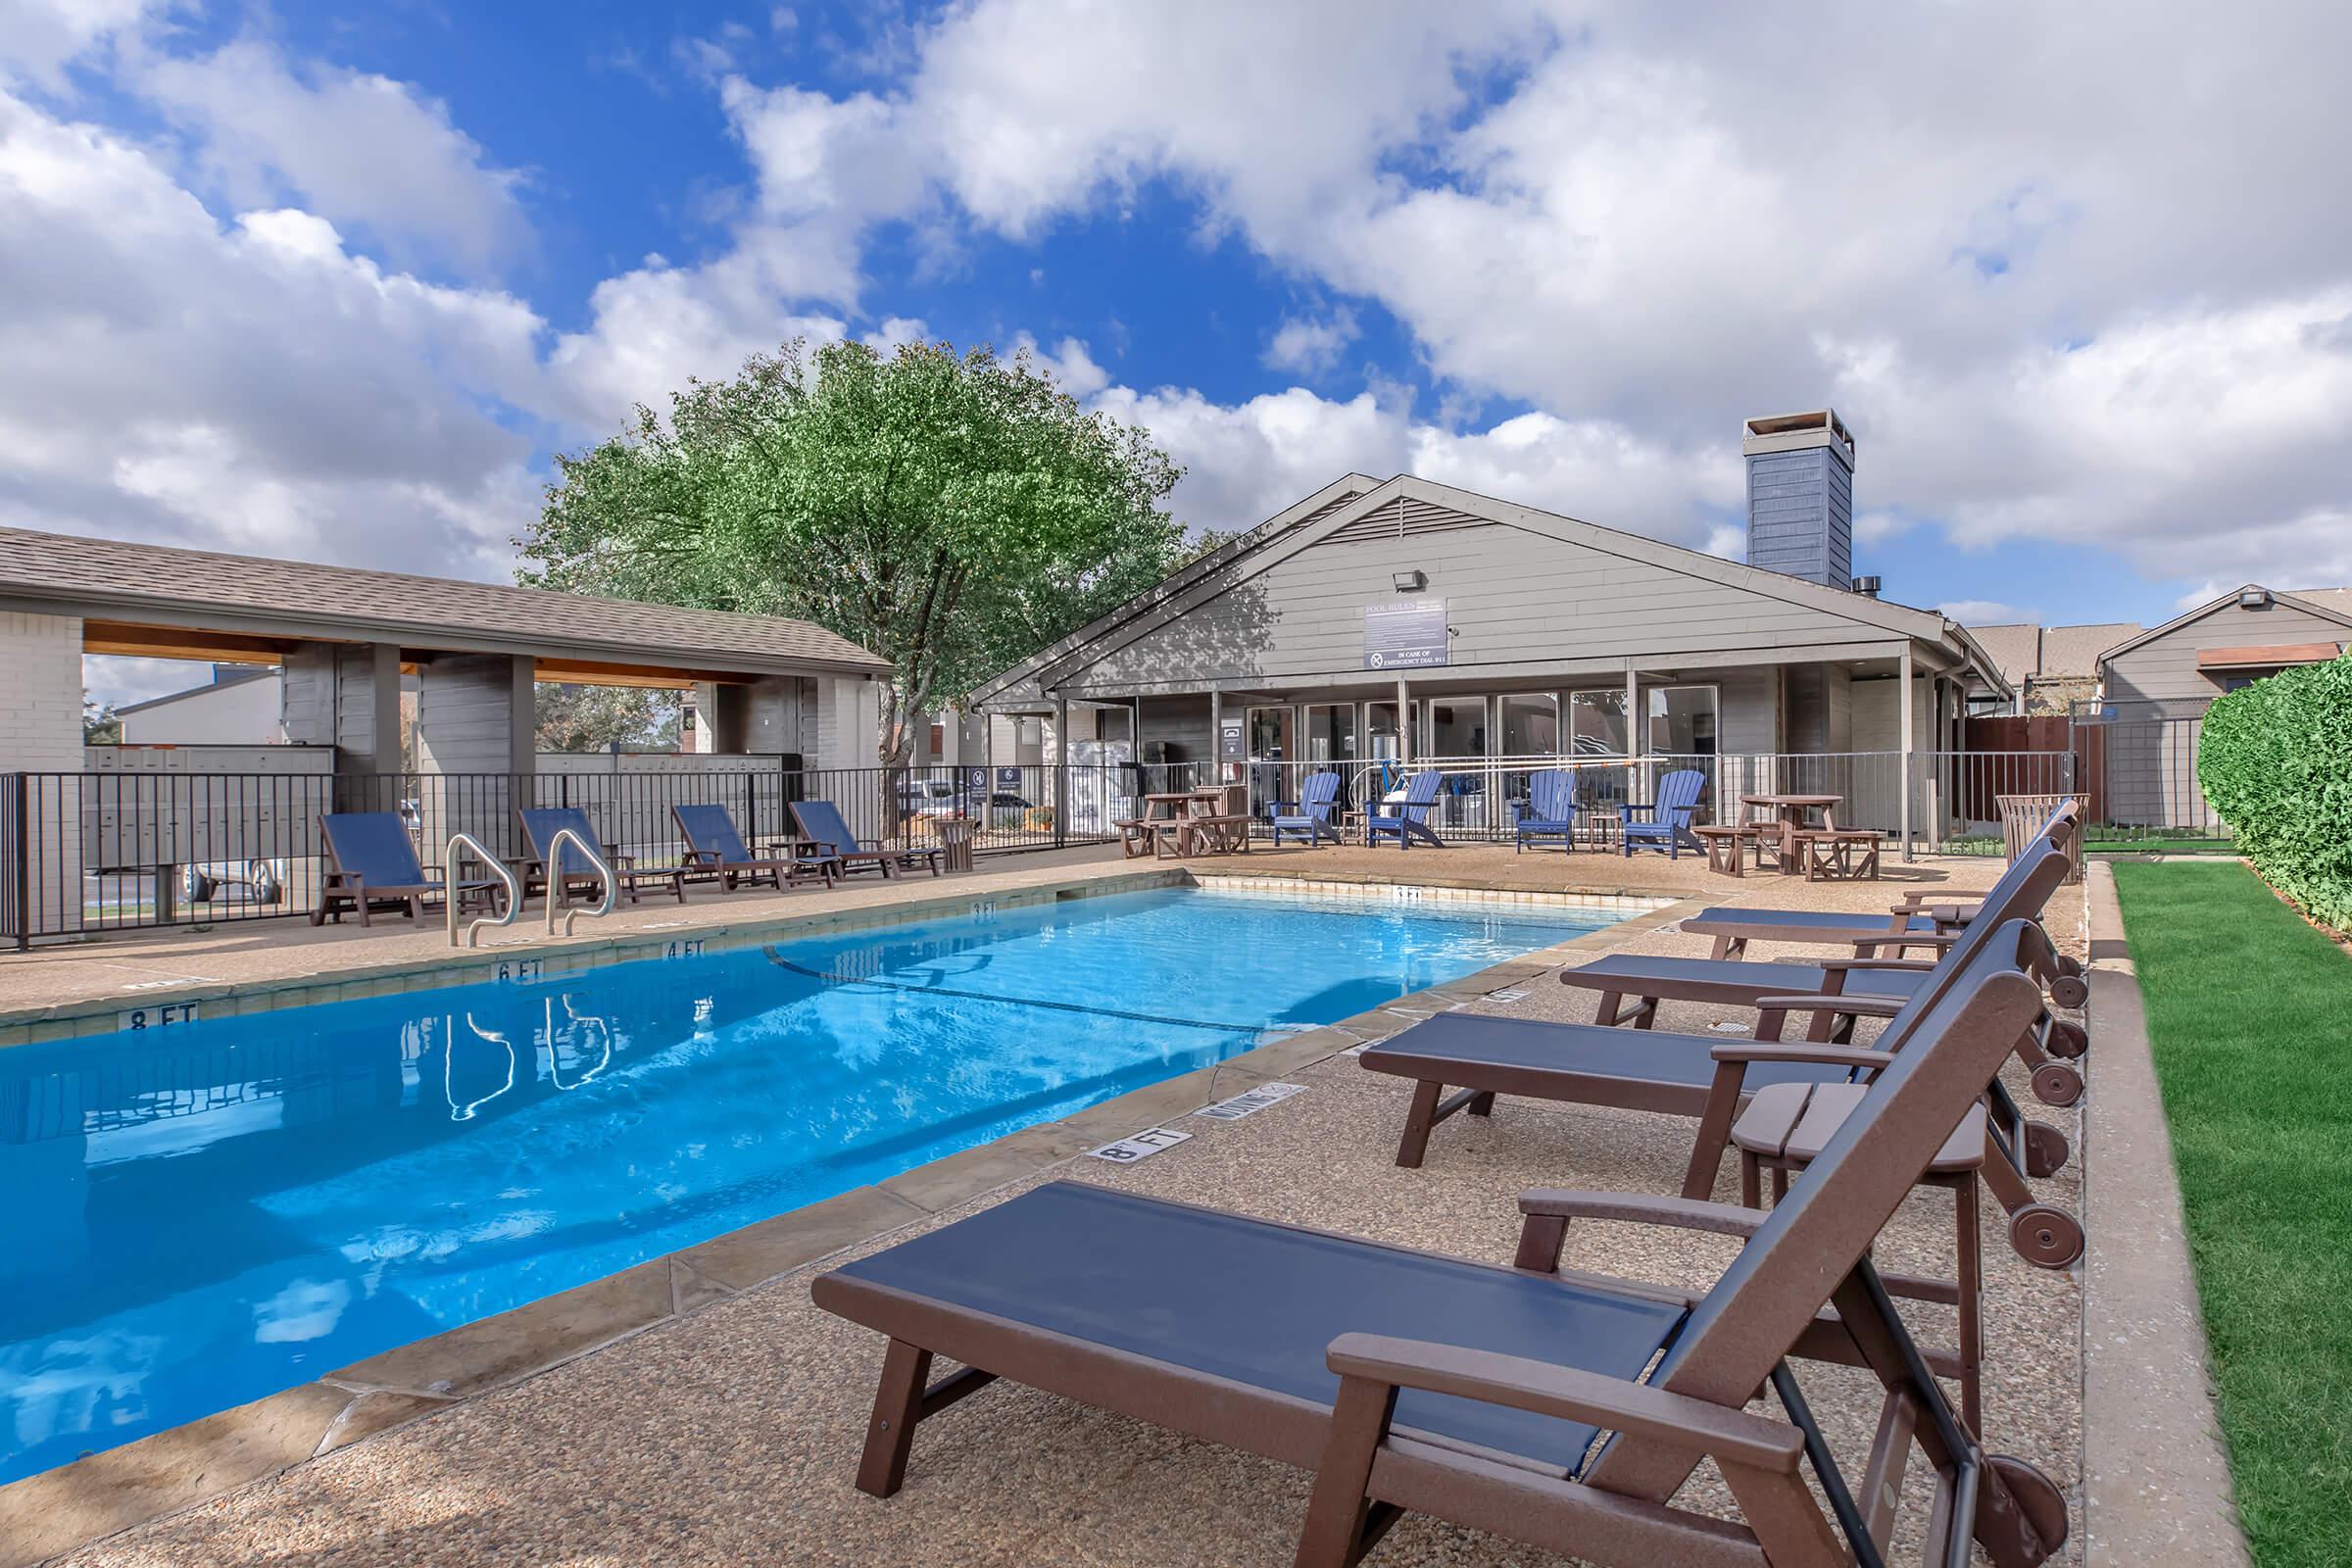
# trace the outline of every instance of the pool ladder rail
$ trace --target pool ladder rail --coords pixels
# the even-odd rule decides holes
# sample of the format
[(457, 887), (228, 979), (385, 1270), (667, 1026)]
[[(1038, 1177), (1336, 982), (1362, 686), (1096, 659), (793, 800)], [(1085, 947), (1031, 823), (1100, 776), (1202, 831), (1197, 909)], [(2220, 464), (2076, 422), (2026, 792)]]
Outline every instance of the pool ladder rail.
[[(511, 926), (520, 919), (524, 900), (521, 882), (512, 869), (470, 834), (455, 831), (446, 841), (443, 866), (449, 946), (476, 948), (482, 928)], [(546, 899), (546, 938), (556, 937), (558, 914), (562, 912), (562, 935), (568, 937), (581, 910), (570, 906), (558, 908), (562, 860), (566, 843), (576, 849), (595, 870), (603, 885), (602, 900), (586, 912), (591, 919), (611, 914), (617, 897), (617, 877), (598, 847), (589, 844), (567, 827), (557, 832), (547, 847), (547, 860), (552, 872)], [(506, 896), (504, 913), (479, 917), (466, 924), (460, 944), (458, 885), (461, 856), (469, 850), (502, 883)]]

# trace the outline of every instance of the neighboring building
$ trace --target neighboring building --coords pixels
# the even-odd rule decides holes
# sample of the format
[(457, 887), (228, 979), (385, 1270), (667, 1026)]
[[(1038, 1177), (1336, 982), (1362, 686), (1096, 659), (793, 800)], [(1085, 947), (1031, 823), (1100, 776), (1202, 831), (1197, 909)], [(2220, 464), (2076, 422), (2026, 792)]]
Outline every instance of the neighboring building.
[(209, 683), (117, 709), (123, 745), (225, 746), (279, 744), (285, 739), (281, 716), (281, 678), (275, 666), (215, 664)]
[[(26, 941), (145, 914), (135, 889), (172, 886), (190, 865), (265, 860), (285, 868), (271, 879), (290, 907), (308, 905), (319, 863), (316, 818), (333, 810), (398, 809), (410, 818), (425, 863), (439, 864), (450, 836), (462, 830), (499, 851), (515, 843), (514, 806), (538, 797), (534, 716), (537, 682), (699, 688), (717, 755), (687, 763), (697, 776), (756, 771), (771, 781), (762, 795), (731, 778), (693, 786), (738, 807), (747, 836), (785, 832), (776, 754), (799, 754), (810, 767), (864, 768), (874, 764), (878, 685), (889, 662), (810, 622), (0, 527), (0, 658), (10, 680), (0, 696), (0, 758), (8, 771), (50, 775), (28, 819), (0, 845), (0, 934)], [(195, 751), (84, 747), (82, 659), (95, 654), (272, 666), (287, 749), (254, 760), (254, 768), (190, 767)], [(599, 828), (619, 838), (674, 838), (662, 796), (619, 799)], [(255, 770), (303, 778), (250, 786), (156, 783), (167, 776), (230, 778)], [(551, 760), (544, 771), (568, 776), (598, 760)], [(95, 905), (94, 889), (135, 891)], [(88, 766), (93, 750), (117, 765)]]
[(2352, 636), (2352, 589), (2278, 591), (2251, 583), (2188, 612), (2164, 625), (2123, 639), (2101, 652), (2102, 701), (2120, 716), (2180, 717), (2201, 715), (2215, 697), (2281, 669), (2335, 659)]
[(2278, 591), (2251, 583), (2104, 650), (2101, 661), (2107, 815), (2116, 822), (2162, 828), (2212, 828), (2212, 818), (2196, 778), (2196, 758), (2205, 711), (2218, 696), (2286, 668), (2332, 660), (2352, 641), (2352, 589)]
[(2015, 712), (2031, 716), (2067, 716), (2079, 705), (2095, 706), (2100, 684), (2099, 658), (2106, 649), (2137, 634), (2143, 629), (2136, 621), (2043, 627), (2029, 623), (1973, 626), (1969, 629), (1993, 660), (2015, 695), (2007, 699), (1983, 683), (1970, 688), (1970, 715)]
[[(1144, 760), (1200, 763), (1644, 755), (1742, 757), (1769, 772), (1769, 754), (1956, 752), (1969, 685), (2014, 695), (1995, 662), (1965, 629), (1939, 614), (1876, 598), (1876, 579), (1848, 579), (1853, 442), (1832, 412), (1748, 422), (1750, 555), (1792, 568), (1766, 570), (1411, 476), (1345, 476), (973, 692), (972, 711), (1051, 718), (1055, 738), (1137, 740)], [(1890, 759), (1881, 780), (1846, 779), (1850, 817), (1891, 828), (1904, 818)], [(1741, 774), (1742, 788), (1772, 788), (1775, 778)]]

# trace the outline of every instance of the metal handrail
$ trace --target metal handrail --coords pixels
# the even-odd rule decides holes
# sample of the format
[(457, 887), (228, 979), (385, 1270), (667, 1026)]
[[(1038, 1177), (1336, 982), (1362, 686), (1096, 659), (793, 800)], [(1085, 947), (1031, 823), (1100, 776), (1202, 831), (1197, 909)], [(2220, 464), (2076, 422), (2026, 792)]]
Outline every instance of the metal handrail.
[[(600, 847), (588, 844), (572, 828), (558, 829), (549, 843), (547, 854), (546, 935), (551, 938), (557, 934), (558, 891), (561, 885), (563, 851), (566, 841), (575, 846), (600, 876), (604, 885), (603, 901), (588, 914), (591, 919), (609, 915), (617, 900), (617, 875), (602, 855)], [(566, 905), (564, 909), (563, 936), (572, 935), (574, 920), (580, 911)]]
[(460, 946), (458, 927), (460, 904), (459, 857), (462, 851), (469, 849), (502, 881), (508, 896), (504, 914), (477, 918), (466, 927), (464, 947), (476, 947), (480, 929), (485, 926), (505, 926), (514, 924), (520, 917), (523, 900), (521, 884), (514, 874), (480, 842), (465, 832), (452, 832), (445, 843), (443, 869), (449, 942), (452, 947)]

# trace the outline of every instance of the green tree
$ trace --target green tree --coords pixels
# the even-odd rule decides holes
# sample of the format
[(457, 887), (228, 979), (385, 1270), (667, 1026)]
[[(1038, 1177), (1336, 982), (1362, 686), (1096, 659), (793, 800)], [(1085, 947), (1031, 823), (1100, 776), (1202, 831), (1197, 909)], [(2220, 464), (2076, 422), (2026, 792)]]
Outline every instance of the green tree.
[(535, 693), (535, 748), (542, 752), (590, 753), (606, 751), (616, 744), (624, 750), (668, 751), (678, 747), (684, 694), (674, 690), (548, 683), (541, 683)]
[(122, 723), (113, 704), (103, 704), (92, 698), (85, 688), (82, 716), (85, 745), (116, 745), (122, 742)]
[(1156, 581), (1182, 554), (1183, 527), (1159, 507), (1182, 473), (1142, 429), (1080, 409), (1025, 352), (1007, 362), (981, 348), (958, 355), (947, 344), (908, 343), (886, 355), (863, 344), (791, 342), (774, 356), (755, 356), (732, 381), (688, 383), (663, 417), (641, 405), (632, 428), (577, 457), (561, 457), (542, 516), (520, 546), (537, 585), (813, 620), (891, 661), (877, 752), (885, 762), (904, 762), (911, 746), (910, 721)]

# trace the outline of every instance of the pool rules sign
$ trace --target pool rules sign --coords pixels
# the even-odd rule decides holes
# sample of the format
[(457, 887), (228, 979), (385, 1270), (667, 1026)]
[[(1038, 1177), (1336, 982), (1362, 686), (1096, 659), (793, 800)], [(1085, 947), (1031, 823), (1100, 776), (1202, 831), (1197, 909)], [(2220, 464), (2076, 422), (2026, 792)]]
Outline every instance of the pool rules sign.
[(1448, 632), (1445, 600), (1367, 605), (1363, 612), (1363, 667), (1368, 670), (1398, 670), (1443, 666), (1448, 663)]

